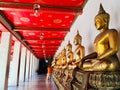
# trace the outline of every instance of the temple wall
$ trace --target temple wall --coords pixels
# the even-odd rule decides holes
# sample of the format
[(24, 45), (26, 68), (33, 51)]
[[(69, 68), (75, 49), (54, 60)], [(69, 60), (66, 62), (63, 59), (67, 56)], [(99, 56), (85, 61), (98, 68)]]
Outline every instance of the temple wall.
[[(94, 44), (94, 40), (96, 36), (99, 32), (100, 31), (96, 30), (94, 23), (94, 18), (98, 12), (100, 3), (102, 4), (106, 12), (110, 14), (110, 21), (109, 28), (113, 28), (118, 30), (119, 34), (119, 39), (120, 37), (120, 11), (119, 13), (120, 5), (120, 0), (88, 0), (88, 1), (84, 7), (83, 12), (83, 14), (78, 16), (75, 21), (71, 27), (70, 31), (66, 36), (64, 40), (58, 50), (56, 54), (57, 55), (67, 44), (69, 39), (73, 47), (72, 48), (73, 53), (75, 49), (75, 47), (73, 43), (74, 35), (75, 37), (76, 33), (77, 29), (82, 37), (82, 44), (85, 48), (85, 53), (86, 55), (94, 51), (94, 47), (93, 49)], [(120, 49), (118, 53), (119, 59), (120, 57)], [(120, 43), (120, 40), (119, 41)]]

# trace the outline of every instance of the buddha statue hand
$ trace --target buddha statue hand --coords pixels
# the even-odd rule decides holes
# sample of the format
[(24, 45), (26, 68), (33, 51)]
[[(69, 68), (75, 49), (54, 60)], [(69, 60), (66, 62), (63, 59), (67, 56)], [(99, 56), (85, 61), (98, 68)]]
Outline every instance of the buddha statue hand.
[(80, 60), (78, 60), (72, 63), (72, 65), (76, 65), (77, 66), (82, 64), (81, 58)]
[(97, 55), (99, 55), (95, 52), (92, 53), (86, 56), (81, 59), (81, 63), (80, 61), (78, 67), (81, 68), (83, 67), (83, 62), (84, 64), (85, 60), (90, 59), (97, 58)]

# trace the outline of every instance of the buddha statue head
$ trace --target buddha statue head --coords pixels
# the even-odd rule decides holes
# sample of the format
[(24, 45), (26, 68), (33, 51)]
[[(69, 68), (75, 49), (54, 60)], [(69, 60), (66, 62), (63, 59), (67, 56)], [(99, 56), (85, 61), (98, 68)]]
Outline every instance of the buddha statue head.
[(66, 54), (66, 50), (67, 49), (63, 48), (62, 53), (62, 55), (65, 55)]
[(77, 34), (74, 38), (74, 44), (76, 45), (81, 44), (82, 37), (80, 36), (78, 31), (77, 30)]
[(66, 51), (72, 51), (72, 46), (70, 42), (70, 41), (69, 39), (67, 46), (66, 47)]
[(100, 6), (98, 13), (95, 17), (95, 21), (94, 19), (95, 23), (95, 25), (97, 30), (101, 30), (103, 28), (104, 29), (108, 29), (109, 22), (110, 18), (110, 15), (107, 13), (105, 11), (101, 3)]

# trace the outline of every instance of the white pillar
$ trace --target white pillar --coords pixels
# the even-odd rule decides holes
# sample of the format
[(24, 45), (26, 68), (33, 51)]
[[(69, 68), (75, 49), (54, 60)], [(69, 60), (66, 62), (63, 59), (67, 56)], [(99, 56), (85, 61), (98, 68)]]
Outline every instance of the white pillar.
[(20, 51), (20, 42), (16, 41), (14, 45), (13, 59), (11, 63), (10, 62), (11, 67), (10, 70), (11, 76), (9, 80), (9, 85), (12, 86), (17, 86), (18, 85), (17, 80), (18, 82), (18, 73), (19, 65)]
[(36, 73), (37, 68), (38, 70), (39, 61), (34, 55), (33, 57), (33, 69), (31, 70), (34, 72), (32, 72), (34, 76)]
[(28, 75), (29, 77), (29, 67), (30, 55), (30, 51), (27, 50), (27, 54), (26, 65), (26, 75), (25, 76), (27, 80), (29, 79)]
[(29, 77), (33, 76), (32, 75), (32, 66), (33, 54), (31, 52), (30, 59), (30, 70)]
[(34, 55), (32, 55), (32, 63), (31, 74), (33, 77), (33, 74), (34, 70), (33, 72), (34, 66)]
[(19, 77), (19, 81), (24, 81), (25, 73), (25, 67), (26, 55), (26, 48), (24, 47), (23, 46), (21, 52), (20, 65), (20, 70)]
[(33, 71), (32, 69), (33, 72), (33, 76), (35, 73), (35, 55), (33, 58)]
[(38, 69), (39, 63), (39, 59), (37, 58), (35, 58), (35, 74), (37, 74), (36, 71)]
[(10, 59), (9, 61), (10, 53), (11, 39), (11, 34), (8, 32), (2, 32), (0, 49), (0, 90), (7, 90), (8, 86), (8, 81), (9, 73), (9, 69)]
[(34, 56), (33, 54), (32, 66), (32, 77), (34, 74)]
[(29, 61), (28, 72), (28, 80), (30, 78), (30, 74), (31, 62), (31, 55), (32, 55), (30, 51), (29, 57)]

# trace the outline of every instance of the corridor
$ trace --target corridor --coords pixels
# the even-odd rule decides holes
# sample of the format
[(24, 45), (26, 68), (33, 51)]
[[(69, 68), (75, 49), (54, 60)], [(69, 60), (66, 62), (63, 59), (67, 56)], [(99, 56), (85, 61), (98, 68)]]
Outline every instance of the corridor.
[(23, 84), (23, 82), (18, 84), (20, 85), (18, 87), (14, 87), (10, 86), (9, 85), (8, 90), (58, 90), (55, 84), (52, 79), (47, 81), (46, 80), (46, 75), (38, 75), (37, 77), (37, 75), (29, 79), (29, 81), (25, 81)]

